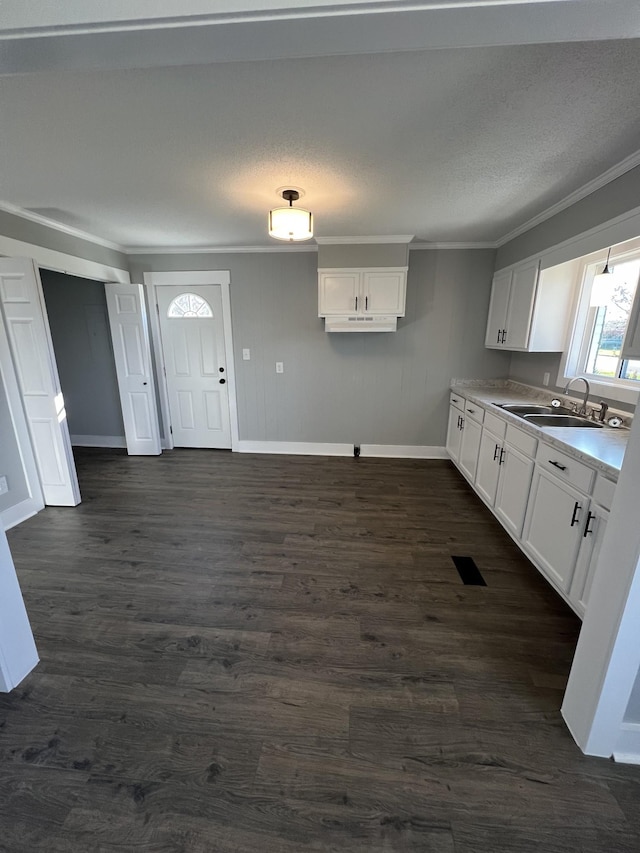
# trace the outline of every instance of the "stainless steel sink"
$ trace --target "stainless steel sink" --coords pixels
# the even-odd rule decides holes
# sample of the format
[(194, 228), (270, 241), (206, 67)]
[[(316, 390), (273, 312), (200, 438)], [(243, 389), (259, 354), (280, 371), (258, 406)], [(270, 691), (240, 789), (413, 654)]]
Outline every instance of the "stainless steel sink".
[(600, 424), (575, 415), (559, 414), (549, 414), (531, 413), (519, 415), (524, 419), (531, 423), (539, 426), (556, 427), (600, 428), (604, 425)]
[(572, 410), (564, 407), (553, 407), (549, 405), (521, 404), (503, 404), (499, 407), (519, 416), (538, 414), (545, 415), (545, 414), (554, 415), (573, 415)]

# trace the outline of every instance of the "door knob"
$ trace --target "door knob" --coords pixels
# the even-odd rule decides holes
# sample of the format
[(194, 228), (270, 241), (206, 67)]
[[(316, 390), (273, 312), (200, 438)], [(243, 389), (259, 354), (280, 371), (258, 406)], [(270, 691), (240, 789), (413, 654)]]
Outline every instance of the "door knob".
[(222, 377), (219, 381), (219, 384), (225, 384), (226, 382), (227, 381), (223, 378)]
[(219, 370), (220, 373), (224, 373), (224, 367), (220, 367)]

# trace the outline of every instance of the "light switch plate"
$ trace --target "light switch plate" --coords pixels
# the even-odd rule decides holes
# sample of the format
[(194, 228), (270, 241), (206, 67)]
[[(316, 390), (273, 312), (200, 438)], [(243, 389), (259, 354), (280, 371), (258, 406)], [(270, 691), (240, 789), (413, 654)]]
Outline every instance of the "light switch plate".
[(248, 348), (243, 348), (242, 352), (242, 356), (243, 360), (250, 360), (250, 349)]
[(275, 366), (276, 368), (276, 373), (282, 374), (284, 371), (283, 362), (276, 362)]

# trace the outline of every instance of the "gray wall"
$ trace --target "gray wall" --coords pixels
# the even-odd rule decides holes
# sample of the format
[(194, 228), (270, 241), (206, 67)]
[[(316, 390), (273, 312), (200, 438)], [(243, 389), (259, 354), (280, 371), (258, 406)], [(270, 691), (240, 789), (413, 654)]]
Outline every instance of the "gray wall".
[(47, 270), (41, 270), (42, 283), (62, 390), (64, 396), (70, 434), (75, 435), (88, 435), (124, 437), (124, 431), (107, 312), (104, 284)]
[(640, 206), (640, 165), (605, 186), (507, 243), (498, 250), (496, 264), (497, 270), (539, 253), (585, 232)]
[(0, 512), (16, 505), (29, 497), (28, 486), (20, 459), (19, 447), (15, 435), (4, 384), (0, 371), (0, 476), (7, 476), (9, 491), (5, 494), (0, 496)]
[(64, 233), (35, 222), (21, 218), (5, 211), (0, 211), (0, 234), (4, 236), (103, 264), (126, 270), (128, 265), (126, 255), (120, 252)]
[[(449, 384), (452, 377), (492, 378), (508, 375), (510, 354), (483, 348), (494, 255), (493, 250), (436, 250), (410, 252), (406, 318), (399, 320), (397, 333), (325, 334), (323, 321), (317, 317), (317, 254), (293, 253), (131, 256), (132, 280), (142, 282), (143, 272), (200, 269), (230, 269), (231, 297), (241, 439), (319, 442), (340, 442), (444, 446), (448, 411)], [(242, 361), (242, 348), (251, 348), (251, 361)], [(275, 374), (275, 361), (284, 361), (284, 374)]]
[(320, 245), (318, 249), (318, 268), (387, 267), (404, 267), (408, 265), (408, 256), (409, 252), (407, 244), (357, 244), (353, 245), (339, 244), (330, 244), (328, 245)]

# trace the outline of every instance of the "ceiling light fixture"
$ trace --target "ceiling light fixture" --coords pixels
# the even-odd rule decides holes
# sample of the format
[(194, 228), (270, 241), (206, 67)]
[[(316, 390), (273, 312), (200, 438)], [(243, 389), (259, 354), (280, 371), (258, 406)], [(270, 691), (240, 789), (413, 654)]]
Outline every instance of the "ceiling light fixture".
[(590, 306), (595, 307), (599, 307), (607, 305), (611, 296), (615, 282), (613, 275), (613, 269), (609, 267), (609, 262), (611, 251), (611, 246), (608, 251), (606, 262), (602, 272), (594, 276), (591, 290), (590, 301)]
[(284, 189), (281, 194), (284, 199), (289, 202), (289, 206), (272, 209), (269, 213), (268, 229), (269, 235), (277, 239), (290, 242), (307, 240), (313, 237), (313, 217), (310, 211), (300, 208), (293, 208), (293, 202), (299, 199), (300, 193), (293, 189)]

